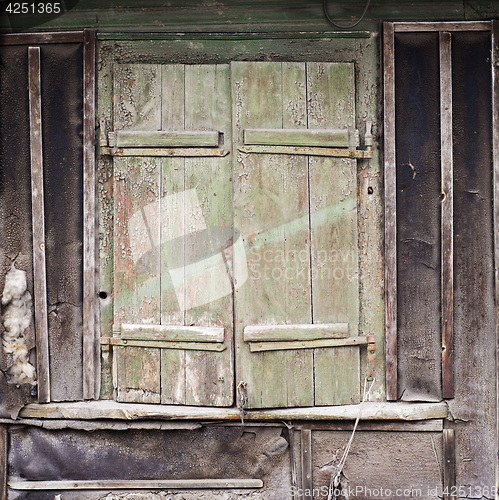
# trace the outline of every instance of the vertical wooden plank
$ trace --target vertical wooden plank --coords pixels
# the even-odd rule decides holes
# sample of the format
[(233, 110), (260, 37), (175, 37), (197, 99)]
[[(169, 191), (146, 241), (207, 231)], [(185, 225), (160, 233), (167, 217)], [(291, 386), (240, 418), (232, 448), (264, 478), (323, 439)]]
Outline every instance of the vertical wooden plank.
[[(310, 239), (303, 239), (303, 233), (299, 232), (292, 235), (289, 231), (285, 238), (286, 256), (286, 268), (287, 278), (285, 282), (287, 302), (287, 323), (312, 323), (312, 298), (312, 289), (310, 281)], [(305, 129), (307, 125), (306, 65), (302, 63), (282, 63), (282, 86), (283, 102), (282, 109), (283, 119), (282, 127), (286, 129)], [(313, 371), (314, 357), (314, 350), (285, 351), (285, 357), (287, 389), (287, 406), (314, 406), (314, 375)], [(308, 158), (298, 156), (289, 159), (291, 169), (290, 174), (298, 173), (300, 177), (298, 188), (303, 197), (304, 201), (310, 205), (308, 189)], [(308, 206), (302, 213), (309, 215)], [(305, 188), (308, 195), (302, 194)]]
[(313, 500), (313, 466), (312, 443), (312, 431), (309, 429), (301, 429), (301, 460), (302, 480), (303, 500)]
[(456, 479), (455, 460), (456, 456), (455, 443), (455, 433), (454, 429), (444, 429), (443, 434), (443, 489), (444, 493), (443, 496), (444, 500), (449, 500), (455, 496), (454, 489), (456, 486)]
[(441, 257), (442, 261), (441, 276), (441, 297), (442, 317), (441, 321), (442, 337), (442, 394), (444, 398), (452, 398), (454, 394), (453, 379), (453, 262), (453, 151), (452, 128), (452, 74), (451, 51), (451, 34), (447, 32), (439, 32), (440, 60), (440, 109), (441, 131), (441, 188), (443, 197), (441, 207)]
[[(161, 160), (145, 158), (114, 158), (114, 323), (160, 323), (160, 286), (161, 282), (160, 257), (160, 212)], [(159, 130), (161, 126), (161, 69), (159, 65), (119, 65), (115, 72), (114, 91), (114, 113), (115, 129), (147, 130)], [(130, 402), (160, 402), (160, 349), (122, 347), (117, 350), (113, 360), (115, 366), (118, 400)]]
[[(492, 142), (493, 164), (493, 210), (494, 244), (495, 298), (496, 304), (499, 304), (499, 22), (493, 19), (491, 29), (492, 27)], [(495, 443), (495, 456), (498, 457), (495, 462), (496, 484), (499, 488), (499, 440), (498, 434), (499, 430), (499, 413), (497, 410), (499, 404), (499, 374), (496, 371), (496, 420)], [(496, 327), (496, 338), (499, 339), (498, 333), (499, 329), (499, 308), (496, 307), (496, 313), (495, 317)], [(498, 361), (499, 345), (496, 339), (496, 366)]]
[(99, 391), (96, 374), (99, 372), (98, 368), (97, 345), (95, 331), (95, 302), (96, 298), (95, 257), (96, 244), (95, 233), (96, 218), (95, 209), (95, 81), (95, 32), (91, 30), (84, 30), (83, 62), (83, 89), (84, 97), (83, 120), (83, 176), (84, 180), (83, 199), (84, 222), (83, 247), (83, 399), (97, 399)]
[[(298, 359), (292, 354), (278, 351), (265, 353), (250, 353), (243, 340), (242, 330), (245, 325), (260, 324), (311, 323), (311, 315), (308, 224), (309, 218), (308, 182), (306, 164), (303, 158), (266, 155), (246, 155), (238, 154), (234, 163), (234, 177), (236, 181), (234, 188), (234, 224), (244, 236), (249, 275), (248, 282), (236, 292), (236, 325), (237, 351), (239, 358), (237, 379), (248, 383), (248, 407), (272, 406), (280, 407), (292, 404), (307, 405), (311, 403), (310, 393), (303, 389), (311, 382), (310, 364)], [(289, 65), (278, 63), (232, 63), (234, 143), (241, 144), (244, 128), (282, 128), (284, 119), (287, 126), (304, 127), (306, 123), (304, 112), (305, 85), (304, 76), (304, 65)], [(282, 373), (290, 374), (294, 371), (294, 378), (288, 382)]]
[[(354, 336), (358, 333), (359, 311), (357, 212), (357, 165), (355, 160), (329, 158), (309, 157), (310, 193), (310, 213), (313, 322), (349, 322), (349, 335)], [(307, 63), (307, 97), (309, 105), (308, 124), (310, 129), (355, 127), (355, 77), (353, 64), (341, 63)], [(347, 404), (360, 401), (360, 352), (358, 347), (342, 347), (334, 349), (323, 348), (315, 350), (315, 405)], [(323, 219), (316, 215), (333, 206), (338, 207), (338, 217)]]
[[(230, 252), (232, 229), (232, 157), (220, 158), (185, 158), (185, 198), (184, 212), (187, 235), (184, 248), (185, 323), (203, 326), (224, 326), (226, 351), (220, 352), (203, 352), (185, 351), (186, 381), (186, 404), (228, 406), (233, 402), (233, 369), (232, 270), (224, 252)], [(185, 65), (185, 130), (217, 130), (222, 133), (224, 143), (231, 144), (231, 128), (230, 111), (231, 107), (229, 65)], [(194, 201), (200, 204), (196, 207)]]
[(40, 73), (40, 47), (28, 47), (28, 75), (30, 126), (31, 185), (32, 189), (32, 216), (33, 238), (34, 297), (37, 365), (38, 397), (39, 402), (50, 402), (49, 351), (47, 313), (47, 299), (45, 253), (45, 233), (43, 187), (43, 160)]
[[(176, 324), (185, 325), (185, 311), (180, 307), (185, 297), (179, 297), (170, 271), (184, 267), (184, 246), (185, 224), (184, 210), (185, 200), (185, 160), (181, 158), (166, 158), (162, 160), (161, 197), (161, 324)], [(184, 64), (161, 66), (162, 81), (161, 86), (162, 130), (183, 130), (185, 121), (185, 74)], [(185, 351), (164, 349), (161, 352), (161, 403), (166, 404), (186, 404)]]
[(5, 424), (0, 424), (0, 500), (7, 500), (8, 488), (7, 482), (8, 478), (8, 426)]
[(384, 154), (385, 208), (385, 349), (386, 395), (388, 401), (397, 400), (397, 282), (396, 237), (396, 170), (395, 131), (395, 77), (394, 54), (394, 34), (393, 23), (384, 23), (383, 28), (384, 119)]

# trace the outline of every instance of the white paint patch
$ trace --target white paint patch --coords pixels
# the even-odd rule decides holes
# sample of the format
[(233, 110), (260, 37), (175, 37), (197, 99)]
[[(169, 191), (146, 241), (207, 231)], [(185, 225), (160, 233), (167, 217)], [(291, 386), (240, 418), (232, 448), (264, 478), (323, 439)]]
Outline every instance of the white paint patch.
[(6, 275), (4, 288), (1, 302), (3, 307), (2, 322), (5, 330), (3, 334), (3, 340), (4, 352), (12, 356), (12, 366), (7, 370), (8, 382), (12, 384), (36, 384), (36, 376), (35, 367), (29, 363), (29, 352), (23, 335), (25, 331), (30, 325), (32, 317), (32, 299), (30, 294), (27, 290), (26, 273), (15, 268), (13, 263), (12, 267)]

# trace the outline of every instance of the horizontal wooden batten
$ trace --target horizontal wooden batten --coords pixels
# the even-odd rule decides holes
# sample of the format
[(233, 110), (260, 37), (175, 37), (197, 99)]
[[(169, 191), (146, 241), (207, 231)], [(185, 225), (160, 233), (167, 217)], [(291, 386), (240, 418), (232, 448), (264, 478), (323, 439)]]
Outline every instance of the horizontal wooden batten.
[(297, 129), (246, 129), (244, 132), (244, 144), (249, 145), (299, 146), (341, 147), (357, 147), (359, 144), (359, 134), (358, 130), (341, 129), (330, 130)]
[(178, 147), (184, 148), (189, 147), (199, 148), (202, 147), (218, 147), (219, 143), (219, 131), (138, 131), (120, 130), (108, 133), (109, 145), (113, 147), (135, 147), (144, 148), (149, 147), (158, 148), (167, 147), (165, 148)]
[(214, 489), (237, 488), (263, 488), (263, 481), (258, 479), (181, 479), (179, 480), (77, 480), (73, 481), (69, 480), (41, 481), (18, 481), (12, 480), (8, 482), (10, 488), (16, 490), (107, 490), (132, 489)]
[(153, 340), (149, 341), (145, 340), (131, 340), (107, 337), (102, 337), (100, 340), (101, 345), (107, 345), (129, 347), (145, 347), (150, 348), (173, 349), (222, 352), (228, 347), (221, 343), (199, 342), (182, 342)]
[(101, 147), (100, 150), (101, 155), (124, 157), (178, 157), (224, 157), (230, 154), (228, 150), (216, 148), (119, 148)]
[(361, 345), (368, 345), (368, 336), (360, 336), (358, 337), (353, 337), (341, 339), (325, 339), (305, 341), (275, 342), (249, 342), (250, 352), (274, 351), (279, 350), (311, 349), (317, 348), (350, 346)]
[(296, 146), (270, 146), (248, 145), (237, 148), (241, 153), (268, 154), (276, 154), (299, 155), (313, 156), (336, 157), (352, 158), (357, 159), (372, 158), (373, 154), (372, 150), (358, 150), (343, 148), (310, 147)]
[(224, 342), (224, 327), (179, 326), (173, 325), (156, 325), (134, 324), (122, 324), (113, 328), (113, 333), (118, 335), (123, 339), (146, 340), (174, 341), (185, 342)]
[[(167, 405), (161, 405), (120, 403), (108, 400), (106, 401), (72, 402), (63, 402), (40, 404), (27, 404), (21, 410), (19, 416), (23, 418), (58, 419), (83, 419), (92, 420), (97, 419), (140, 420), (146, 419), (213, 420), (235, 420), (240, 421), (241, 413), (239, 408), (231, 408)], [(421, 421), (421, 420), (446, 418), (448, 414), (446, 402), (430, 403), (394, 402), (363, 402), (362, 407), (361, 420)], [(245, 420), (287, 420), (291, 419), (302, 420), (355, 420), (359, 415), (360, 404), (351, 405), (272, 409), (264, 410), (245, 410)]]
[(244, 327), (244, 340), (248, 342), (257, 341), (309, 341), (323, 339), (338, 339), (348, 337), (349, 327), (348, 323), (335, 323), (331, 324), (310, 324), (288, 325), (252, 325)]

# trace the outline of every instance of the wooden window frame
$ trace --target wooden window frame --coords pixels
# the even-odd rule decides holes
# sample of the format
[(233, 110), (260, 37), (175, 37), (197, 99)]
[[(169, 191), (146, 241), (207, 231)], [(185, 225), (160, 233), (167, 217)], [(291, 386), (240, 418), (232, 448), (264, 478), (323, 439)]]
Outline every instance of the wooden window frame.
[(441, 321), (442, 343), (442, 393), (444, 398), (452, 398), (454, 394), (453, 359), (453, 289), (452, 170), (452, 119), (452, 90), (450, 76), (450, 49), (448, 45), (449, 33), (460, 31), (491, 31), (492, 41), (492, 106), (493, 114), (492, 121), (494, 198), (494, 231), (496, 298), (496, 304), (499, 303), (499, 290), (497, 286), (499, 278), (499, 117), (499, 80), (496, 73), (499, 62), (499, 23), (495, 21), (479, 21), (481, 22), (393, 23), (383, 23), (383, 54), (384, 154), (385, 210), (385, 352), (386, 374), (386, 395), (388, 401), (396, 401), (398, 397), (397, 382), (397, 253), (396, 178), (395, 118), (395, 67), (394, 36), (395, 32), (439, 32), (440, 43), (441, 117), (441, 144), (442, 190), (446, 195), (447, 204), (442, 204), (442, 258), (442, 317)]

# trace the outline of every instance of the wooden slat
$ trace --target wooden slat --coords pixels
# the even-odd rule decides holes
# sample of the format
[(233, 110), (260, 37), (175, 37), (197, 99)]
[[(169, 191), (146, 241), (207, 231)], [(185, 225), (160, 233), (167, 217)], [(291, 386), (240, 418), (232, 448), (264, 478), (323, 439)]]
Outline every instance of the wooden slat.
[(302, 146), (317, 146), (334, 148), (337, 147), (350, 147), (359, 145), (359, 134), (357, 130), (351, 132), (347, 129), (324, 130), (318, 129), (244, 129), (244, 144), (251, 145)]
[(384, 156), (385, 188), (385, 359), (386, 381), (386, 396), (388, 401), (393, 401), (397, 399), (397, 263), (396, 229), (397, 225), (396, 216), (396, 170), (395, 131), (395, 73), (394, 50), (394, 27), (392, 23), (385, 23), (383, 27), (384, 99)]
[[(306, 157), (291, 156), (278, 158), (270, 154), (257, 155), (238, 155), (234, 160), (234, 178), (239, 180), (234, 186), (234, 224), (243, 235), (266, 234), (261, 240), (247, 237), (245, 250), (250, 275), (245, 285), (236, 291), (236, 335), (239, 359), (237, 379), (248, 383), (248, 408), (266, 406), (313, 405), (313, 351), (292, 352), (281, 351), (252, 353), (243, 338), (243, 324), (312, 324), (311, 306), (308, 177)], [(302, 63), (238, 63), (232, 63), (234, 144), (243, 144), (243, 130), (248, 129), (307, 129), (306, 84), (306, 65)]]
[[(493, 163), (493, 213), (494, 245), (495, 287), (495, 298), (496, 304), (499, 304), (499, 205), (499, 21), (493, 19), (492, 24), (492, 141)], [(496, 339), (498, 339), (499, 325), (499, 308), (496, 307)], [(496, 462), (496, 478), (499, 478), (499, 463)], [(498, 358), (499, 350), (499, 346), (496, 341), (496, 364)], [(499, 444), (496, 438), (495, 447), (495, 453), (497, 457)], [(499, 411), (497, 414), (496, 429), (499, 429)]]
[(206, 351), (221, 352), (226, 350), (227, 346), (221, 343), (205, 342), (177, 342), (173, 341), (147, 340), (129, 340), (116, 338), (102, 337), (100, 340), (101, 345), (123, 346), (132, 347), (161, 348), (159, 349), (179, 349), (193, 351)]
[(84, 65), (83, 72), (84, 76), (83, 85), (84, 100), (83, 105), (83, 196), (84, 225), (83, 244), (83, 399), (97, 399), (98, 395), (96, 387), (96, 368), (97, 360), (95, 328), (95, 311), (96, 289), (95, 271), (96, 239), (95, 160), (95, 32), (85, 29), (84, 36)]
[(472, 21), (468, 22), (464, 21), (465, 22), (428, 22), (406, 23), (393, 23), (395, 33), (396, 32), (413, 32), (436, 31), (490, 31), (491, 27), (490, 21)]
[(151, 340), (176, 341), (193, 342), (224, 342), (224, 327), (207, 326), (203, 327), (199, 326), (152, 325), (130, 324), (122, 324), (117, 331), (122, 339)]
[(8, 472), (8, 425), (4, 424), (0, 424), (0, 500), (7, 500), (8, 490), (7, 486)]
[(73, 32), (67, 31), (69, 32), (48, 32), (36, 34), (26, 33), (4, 34), (0, 36), (0, 45), (33, 45), (53, 43), (80, 43), (84, 41), (84, 35), (83, 31), (77, 31)]
[(301, 435), (301, 459), (302, 481), (301, 487), (304, 492), (303, 497), (304, 500), (313, 500), (313, 465), (312, 442), (312, 431), (309, 429), (303, 429), (300, 431)]
[(442, 340), (442, 394), (444, 398), (452, 398), (454, 394), (453, 381), (453, 235), (453, 154), (452, 121), (452, 73), (451, 50), (451, 34), (447, 32), (441, 32), (439, 36), (440, 46), (440, 98), (441, 146), (441, 187), (443, 199), (441, 205), (441, 318)]
[(179, 480), (85, 480), (35, 481), (19, 481), (11, 480), (8, 484), (11, 489), (16, 490), (103, 490), (138, 489), (216, 489), (249, 488), (263, 488), (263, 481), (259, 479), (181, 479)]
[(443, 491), (447, 493), (444, 493), (443, 498), (445, 500), (450, 500), (455, 497), (454, 490), (456, 486), (456, 454), (455, 433), (454, 429), (443, 429)]
[[(224, 344), (226, 348), (223, 352), (186, 351), (185, 362), (186, 404), (228, 406), (233, 403), (234, 387), (233, 335), (228, 333), (233, 331), (233, 285), (231, 281), (232, 267), (226, 260), (226, 254), (221, 252), (220, 232), (226, 233), (229, 239), (232, 231), (232, 157), (191, 157), (185, 159), (185, 189), (194, 190), (202, 208), (202, 219), (206, 225), (207, 240), (190, 238), (185, 241), (184, 254), (185, 325), (223, 326), (227, 333)], [(231, 104), (230, 81), (230, 66), (226, 64), (203, 64), (199, 65), (185, 65), (185, 131), (216, 130), (223, 132), (225, 144), (231, 145), (232, 139), (230, 114)], [(186, 218), (185, 224), (188, 229), (198, 217), (185, 210)], [(229, 254), (233, 251), (230, 245), (226, 250)]]
[(299, 325), (253, 325), (244, 327), (244, 339), (246, 342), (267, 341), (300, 341), (324, 339), (341, 338), (347, 337), (349, 329), (348, 323), (337, 323), (333, 324), (321, 324)]
[[(349, 336), (358, 336), (359, 318), (358, 245), (357, 199), (358, 184), (357, 179), (357, 161), (350, 159), (309, 157), (311, 267), (313, 323), (329, 323), (344, 322), (349, 324)], [(348, 63), (307, 63), (307, 100), (309, 104), (308, 127), (329, 129), (355, 125), (355, 66)], [(317, 348), (314, 353), (315, 405), (349, 404), (360, 400), (360, 349), (355, 346), (347, 346), (340, 349)], [(339, 200), (349, 200), (349, 208), (343, 211), (341, 218), (318, 221), (313, 217), (325, 208), (336, 205)]]
[[(258, 352), (279, 350), (302, 349), (311, 349), (329, 347), (341, 347), (363, 345), (368, 345), (367, 336), (360, 336), (356, 337), (350, 337), (342, 339), (325, 339), (305, 341), (275, 342), (249, 342), (250, 352)], [(340, 368), (343, 369), (345, 373), (349, 367), (347, 365)], [(333, 357), (336, 354), (330, 353)]]
[(33, 252), (34, 277), (33, 277), (37, 363), (38, 402), (50, 402), (49, 349), (47, 314), (47, 295), (45, 249), (45, 236), (43, 170), (42, 123), (41, 96), (41, 86), (40, 47), (28, 47), (28, 76), (30, 127), (30, 147), (31, 169), (32, 204)]
[(142, 156), (153, 157), (223, 157), (229, 154), (228, 150), (220, 148), (139, 148), (117, 148), (101, 147), (101, 154), (120, 157), (138, 157)]
[(178, 147), (183, 148), (192, 147), (196, 148), (211, 147), (217, 147), (219, 143), (219, 131), (171, 131), (167, 130), (161, 131), (139, 131), (119, 130), (115, 132), (115, 143), (113, 144), (110, 136), (109, 145), (112, 146), (122, 147), (159, 148), (167, 148)]
[(369, 149), (365, 151), (361, 150), (320, 147), (288, 146), (254, 146), (249, 145), (238, 147), (238, 151), (243, 153), (266, 154), (304, 155), (309, 156), (319, 156), (345, 158), (355, 158), (359, 159), (370, 158), (374, 155)]

